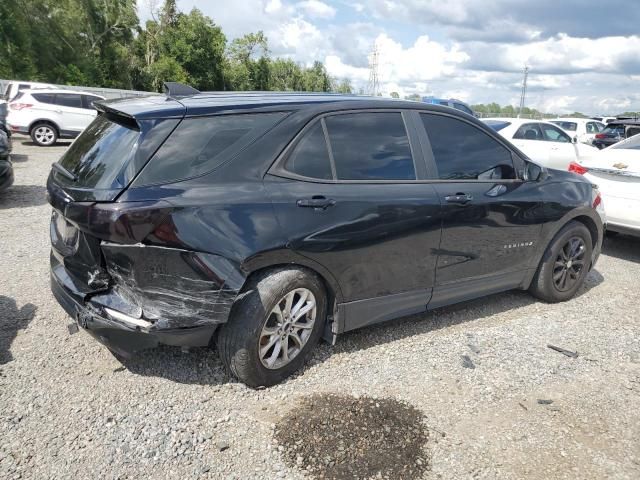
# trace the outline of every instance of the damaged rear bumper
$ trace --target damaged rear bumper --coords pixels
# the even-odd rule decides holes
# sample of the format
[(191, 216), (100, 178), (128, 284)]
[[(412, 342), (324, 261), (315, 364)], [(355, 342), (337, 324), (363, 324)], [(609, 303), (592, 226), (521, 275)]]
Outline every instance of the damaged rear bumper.
[(52, 270), (51, 275), (51, 290), (58, 302), (80, 327), (110, 349), (123, 356), (129, 356), (138, 351), (156, 347), (161, 344), (188, 347), (199, 347), (208, 345), (218, 325), (214, 324), (194, 327), (157, 330), (140, 326), (122, 319), (118, 319), (111, 316), (103, 309), (88, 303), (82, 303), (78, 296), (66, 289)]
[[(232, 288), (225, 288), (223, 280), (207, 281), (202, 279), (202, 258), (209, 263), (211, 258), (185, 251), (139, 247), (121, 248), (114, 246), (105, 250), (108, 264), (114, 263), (112, 256), (120, 255), (118, 273), (113, 277), (116, 282), (113, 286), (105, 285), (101, 290), (91, 289), (85, 282), (80, 281), (65, 268), (64, 261), (54, 250), (51, 256), (51, 290), (58, 302), (79, 326), (113, 351), (127, 357), (137, 351), (156, 347), (160, 344), (185, 347), (208, 346), (218, 326), (227, 321), (229, 311), (238, 290)], [(157, 274), (158, 264), (173, 266), (167, 273)], [(125, 260), (137, 256), (136, 268)], [(207, 268), (210, 276), (214, 273)], [(110, 273), (114, 274), (114, 270), (109, 268)]]

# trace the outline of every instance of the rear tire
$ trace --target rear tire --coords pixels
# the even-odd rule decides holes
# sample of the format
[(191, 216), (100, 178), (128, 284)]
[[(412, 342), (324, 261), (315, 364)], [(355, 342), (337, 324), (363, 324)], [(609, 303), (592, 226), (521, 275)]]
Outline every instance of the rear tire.
[(219, 355), (229, 372), (250, 387), (270, 386), (278, 383), (302, 367), (320, 338), (326, 319), (326, 292), (321, 279), (301, 268), (285, 268), (266, 272), (251, 280), (234, 304), (228, 322), (222, 326), (217, 341)]
[(585, 225), (576, 221), (571, 221), (560, 230), (546, 249), (535, 276), (529, 289), (530, 293), (544, 301), (554, 303), (565, 301), (573, 297), (582, 285), (590, 267), (592, 255), (592, 241), (590, 233)]
[(41, 123), (36, 124), (31, 127), (30, 134), (31, 138), (33, 142), (40, 146), (51, 146), (55, 144), (58, 138), (58, 133), (56, 128), (52, 125), (48, 123)]

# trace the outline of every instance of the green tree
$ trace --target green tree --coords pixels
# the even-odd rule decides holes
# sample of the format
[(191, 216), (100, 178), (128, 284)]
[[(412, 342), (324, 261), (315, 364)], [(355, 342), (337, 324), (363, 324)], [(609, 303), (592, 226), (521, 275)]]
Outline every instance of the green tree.
[(390, 93), (391, 98), (398, 99), (400, 98), (399, 93), (394, 91)]

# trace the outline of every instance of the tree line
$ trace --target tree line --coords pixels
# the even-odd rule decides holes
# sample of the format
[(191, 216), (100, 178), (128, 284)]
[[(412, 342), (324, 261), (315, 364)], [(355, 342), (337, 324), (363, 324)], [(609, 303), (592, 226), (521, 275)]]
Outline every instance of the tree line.
[(152, 18), (141, 25), (137, 16), (136, 0), (13, 0), (0, 2), (0, 78), (39, 81), (50, 83), (154, 91), (161, 91), (164, 80), (183, 82), (201, 90), (256, 90), (307, 91), (352, 93), (352, 86), (348, 79), (339, 80), (330, 76), (322, 62), (317, 61), (307, 66), (285, 58), (272, 58), (266, 36), (260, 31), (229, 41), (220, 27), (209, 17), (196, 8), (187, 13), (179, 11), (175, 0), (165, 0), (159, 8), (153, 10)]

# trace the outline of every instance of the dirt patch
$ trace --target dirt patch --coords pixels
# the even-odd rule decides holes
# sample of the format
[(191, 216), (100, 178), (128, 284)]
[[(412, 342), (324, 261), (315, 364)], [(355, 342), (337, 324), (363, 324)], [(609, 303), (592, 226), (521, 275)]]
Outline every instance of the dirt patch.
[(291, 466), (305, 471), (313, 477), (327, 480), (380, 478), (411, 479), (419, 478), (429, 465), (426, 449), (428, 433), (422, 414), (415, 408), (405, 403), (390, 399), (359, 398), (329, 394), (318, 394), (306, 398), (277, 424), (275, 438), (286, 462)]

